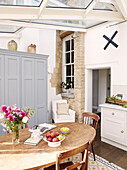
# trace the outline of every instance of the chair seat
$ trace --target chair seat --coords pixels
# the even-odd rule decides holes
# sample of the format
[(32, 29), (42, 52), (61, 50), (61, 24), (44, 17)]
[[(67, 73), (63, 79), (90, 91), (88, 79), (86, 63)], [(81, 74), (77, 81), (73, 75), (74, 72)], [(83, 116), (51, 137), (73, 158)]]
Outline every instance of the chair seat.
[[(63, 163), (60, 164), (60, 170), (62, 170), (71, 165), (73, 165), (73, 162), (71, 161)], [(55, 165), (52, 165), (52, 166), (44, 168), (44, 170), (56, 170)], [(74, 170), (78, 170), (76, 167)]]

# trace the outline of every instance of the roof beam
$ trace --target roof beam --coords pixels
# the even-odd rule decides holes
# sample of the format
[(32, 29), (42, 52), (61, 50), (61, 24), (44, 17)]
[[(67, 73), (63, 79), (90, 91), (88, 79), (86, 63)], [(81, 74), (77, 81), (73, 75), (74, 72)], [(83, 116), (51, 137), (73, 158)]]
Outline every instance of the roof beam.
[(37, 18), (39, 19), (39, 18), (42, 14), (43, 11), (46, 7), (49, 1), (50, 0), (43, 0), (42, 4), (41, 4)]
[(127, 0), (116, 0), (116, 4), (117, 2), (118, 7), (120, 10), (125, 20), (127, 20)]
[(83, 13), (83, 17), (87, 17), (85, 16), (89, 14), (88, 13), (92, 10), (93, 10), (93, 9), (96, 5), (98, 2), (98, 0), (96, 0), (92, 1), (92, 2), (86, 10), (84, 14)]
[[(89, 14), (84, 17), (84, 10), (86, 13), (86, 10), (82, 9), (73, 9), (55, 8), (45, 8), (44, 7), (43, 12), (40, 16), (39, 19), (50, 20), (86, 20), (91, 19), (89, 20), (107, 21), (123, 21), (124, 19), (122, 15), (120, 13), (112, 11), (96, 10), (92, 10), (92, 11), (89, 9), (88, 13)], [(1, 7), (0, 5), (0, 20), (6, 20), (4, 19), (11, 20), (38, 20), (39, 8), (23, 7), (25, 8), (19, 7), (20, 8), (16, 7), (12, 8), (13, 7)]]
[(73, 31), (86, 32), (86, 29), (82, 28), (78, 28), (78, 25), (76, 29), (76, 27), (62, 26), (64, 25), (58, 26), (60, 25), (45, 24), (41, 23), (43, 24), (33, 23), (24, 22), (16, 21), (4, 20), (0, 20), (0, 25), (4, 25), (17, 26), (27, 28), (32, 28), (43, 29), (41, 28), (45, 29), (49, 29), (62, 30)]

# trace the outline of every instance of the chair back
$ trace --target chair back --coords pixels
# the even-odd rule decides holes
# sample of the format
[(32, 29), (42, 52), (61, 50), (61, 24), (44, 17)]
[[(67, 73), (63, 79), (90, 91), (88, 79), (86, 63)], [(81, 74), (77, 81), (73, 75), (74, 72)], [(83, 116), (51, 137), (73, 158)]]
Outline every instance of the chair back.
[(82, 123), (89, 125), (95, 128), (96, 130), (97, 128), (98, 122), (100, 118), (97, 114), (88, 112), (84, 112), (82, 115)]
[[(88, 143), (84, 145), (79, 147), (80, 148), (76, 148), (70, 151), (63, 152), (59, 154), (56, 155), (56, 170), (60, 170), (60, 162), (69, 158), (79, 153), (84, 153), (83, 160), (86, 160), (84, 161), (86, 165), (88, 161), (88, 156), (89, 142)], [(80, 166), (80, 161), (79, 164)]]

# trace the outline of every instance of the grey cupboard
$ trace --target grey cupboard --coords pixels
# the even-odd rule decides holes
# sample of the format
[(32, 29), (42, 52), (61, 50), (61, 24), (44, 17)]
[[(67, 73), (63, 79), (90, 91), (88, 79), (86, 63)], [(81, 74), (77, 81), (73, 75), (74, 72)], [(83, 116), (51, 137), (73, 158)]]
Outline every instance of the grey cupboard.
[[(48, 56), (44, 55), (34, 54), (30, 53), (18, 52), (0, 49), (0, 106), (4, 104), (7, 105), (11, 105), (16, 104), (16, 105), (21, 108), (26, 107), (36, 108), (34, 116), (32, 116), (29, 122), (29, 126), (34, 126), (32, 125), (43, 123), (48, 121), (47, 100), (47, 92), (48, 88), (47, 79), (48, 74), (47, 73), (47, 62)], [(4, 128), (0, 124), (0, 135), (4, 134), (4, 133), (2, 129)]]

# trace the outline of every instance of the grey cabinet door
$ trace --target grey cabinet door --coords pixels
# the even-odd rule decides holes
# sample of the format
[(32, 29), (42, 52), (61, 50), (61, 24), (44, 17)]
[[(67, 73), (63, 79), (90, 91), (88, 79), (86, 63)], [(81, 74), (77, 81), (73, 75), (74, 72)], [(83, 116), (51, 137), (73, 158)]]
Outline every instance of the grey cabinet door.
[(4, 104), (4, 56), (2, 55), (0, 55), (0, 106)]
[[(35, 106), (35, 97), (34, 90), (35, 86), (34, 69), (35, 71), (34, 63), (34, 59), (26, 58), (22, 58), (22, 107), (29, 107), (34, 108)], [(36, 112), (31, 118), (29, 122), (29, 126), (34, 126), (32, 125), (36, 124)]]
[(37, 113), (37, 124), (41, 124), (42, 123), (47, 122), (47, 78), (46, 65), (47, 65), (45, 60), (43, 60), (35, 59), (35, 105)]
[[(0, 55), (0, 106), (3, 105), (4, 105), (4, 89), (5, 91), (4, 86), (4, 56), (2, 55)], [(2, 125), (0, 125), (0, 136), (6, 133), (6, 131), (5, 133)]]
[(5, 61), (6, 65), (5, 70), (5, 89), (6, 87), (5, 92), (5, 104), (8, 106), (16, 104), (19, 108), (20, 106), (20, 85), (19, 81), (20, 81), (19, 65), (20, 65), (19, 61), (19, 57), (11, 56), (5, 56)]

